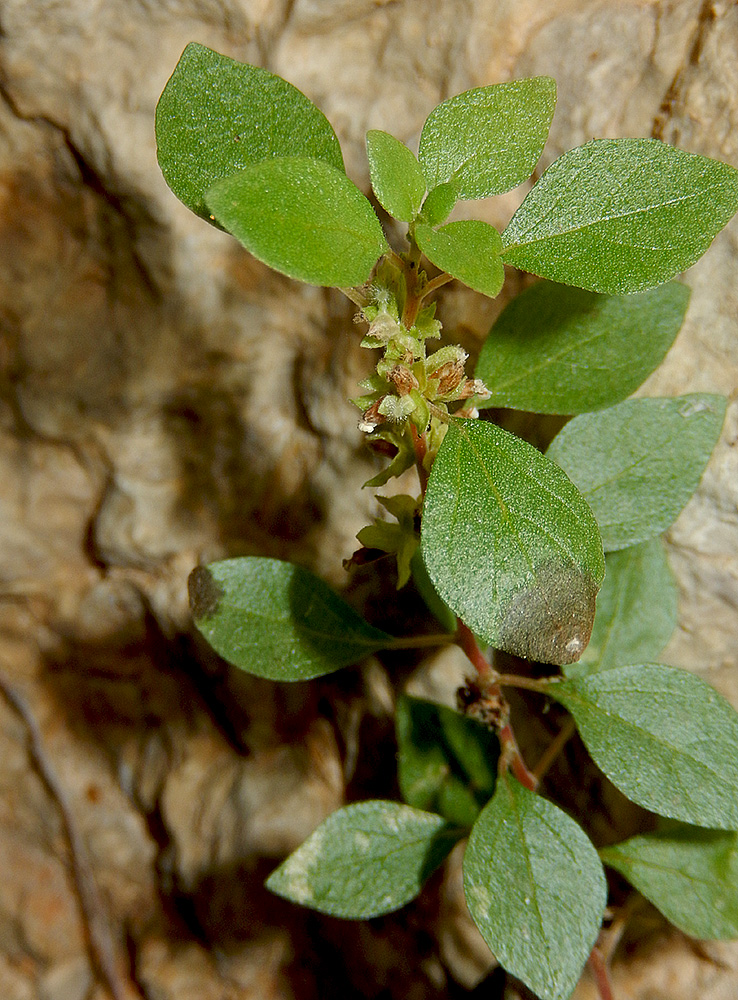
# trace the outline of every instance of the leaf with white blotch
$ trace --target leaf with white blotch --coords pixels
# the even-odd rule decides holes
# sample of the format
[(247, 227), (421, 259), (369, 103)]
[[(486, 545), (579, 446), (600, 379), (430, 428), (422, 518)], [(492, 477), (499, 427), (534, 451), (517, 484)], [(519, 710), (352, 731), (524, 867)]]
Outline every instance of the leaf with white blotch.
[(677, 623), (678, 613), (678, 592), (660, 537), (607, 555), (605, 579), (597, 597), (595, 621), (589, 644), (578, 663), (564, 666), (563, 672), (569, 678), (624, 665), (655, 660), (666, 645)]
[(543, 1000), (567, 1000), (575, 987), (600, 930), (607, 894), (606, 880), (597, 852), (580, 827), (558, 807), (528, 790), (507, 775), (499, 779), (496, 793), (473, 827), (463, 862), (465, 897), (472, 917), (501, 965), (519, 978)]
[(441, 270), (447, 272), (471, 288), (491, 297), (495, 297), (501, 289), (504, 282), (504, 269), (499, 255), (502, 246), (500, 235), (494, 227), (485, 222), (477, 220), (463, 220), (450, 223), (435, 230), (427, 224), (417, 224), (415, 231), (415, 237), (418, 245), (427, 258)]
[(472, 89), (444, 101), (431, 112), (422, 129), (418, 157), (425, 174), (429, 191), (442, 183), (453, 182), (457, 199), (480, 199), (508, 191), (528, 178), (540, 157), (552, 120), (556, 99), (556, 82), (548, 77), (537, 77)]
[(573, 716), (581, 736), (596, 764), (617, 788), (632, 801), (663, 816), (696, 825), (724, 829), (738, 829), (738, 713), (711, 686), (687, 671), (662, 665), (648, 664), (626, 666), (550, 684), (548, 693), (563, 704)]
[(390, 215), (399, 220), (409, 222), (414, 219), (420, 208), (426, 189), (426, 184), (422, 169), (412, 152), (401, 142), (389, 134), (380, 130), (371, 130), (367, 133), (366, 140), (372, 187), (379, 202)]
[(574, 414), (605, 408), (630, 396), (660, 364), (680, 329), (689, 299), (689, 289), (675, 282), (637, 295), (604, 295), (542, 280), (516, 297), (499, 316), (482, 348), (474, 375), (484, 382), (491, 395), (478, 403), (479, 408), (506, 407), (540, 413)]
[(670, 527), (696, 489), (722, 429), (727, 403), (723, 396), (697, 393), (673, 398), (642, 398), (626, 401), (603, 411), (577, 416), (566, 425), (553, 440), (547, 452), (548, 457), (561, 466), (581, 491), (595, 514), (606, 551), (621, 549), (655, 537)]
[(588, 642), (594, 616), (596, 594), (604, 576), (604, 558), (596, 522), (586, 502), (563, 472), (526, 442), (491, 423), (475, 420), (452, 420), (433, 466), (424, 503), (421, 534), (423, 555), (428, 573), (440, 597), (473, 631), (491, 645), (530, 659), (559, 665), (578, 659)]
[(317, 285), (338, 287), (358, 285), (366, 281), (378, 259), (388, 248), (379, 222), (368, 200), (346, 175), (323, 161), (304, 157), (286, 157), (264, 161), (220, 181), (205, 193), (206, 203), (219, 223), (234, 236), (257, 258), (272, 268), (294, 278)]
[(605, 864), (617, 870), (674, 925), (685, 933), (699, 939), (713, 940), (738, 938), (738, 832), (709, 830), (685, 824), (671, 823), (659, 830), (635, 837), (599, 851)]
[(428, 878), (444, 859), (459, 838), (461, 832), (448, 824), (439, 816), (390, 801), (370, 800), (345, 807), (334, 812), (268, 878), (266, 885), (271, 891), (292, 901), (329, 915), (349, 919), (367, 919), (389, 913), (400, 908), (417, 896)]
[(605, 293), (630, 293), (646, 290), (669, 280), (695, 262), (738, 209), (738, 170), (727, 164), (675, 148), (654, 139), (598, 139), (562, 154), (545, 172), (526, 197), (503, 233), (505, 263), (559, 282)]
[(323, 160), (338, 170), (344, 170), (341, 149), (333, 128), (320, 110), (303, 94), (285, 80), (259, 67), (242, 63), (193, 42), (186, 47), (159, 100), (156, 111), (156, 132), (158, 160), (167, 183), (178, 198), (193, 211), (209, 221), (211, 217), (204, 200), (205, 192), (219, 180), (244, 169), (253, 163), (276, 157), (300, 155)]
[(392, 645), (394, 639), (365, 621), (323, 581), (306, 570), (291, 563), (261, 557), (241, 557), (212, 563), (193, 570), (188, 581), (191, 608), (196, 626), (215, 651), (230, 663), (252, 674), (278, 681), (301, 681), (323, 675), (357, 662), (372, 653)]

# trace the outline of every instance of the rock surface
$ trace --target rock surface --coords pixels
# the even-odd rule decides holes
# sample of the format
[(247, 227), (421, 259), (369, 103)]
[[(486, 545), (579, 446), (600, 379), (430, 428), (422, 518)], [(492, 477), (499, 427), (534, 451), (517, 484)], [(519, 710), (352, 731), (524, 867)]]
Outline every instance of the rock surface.
[[(284, 689), (228, 672), (194, 637), (186, 608), (186, 575), (197, 561), (244, 553), (294, 558), (342, 586), (341, 559), (354, 550), (354, 534), (377, 511), (369, 491), (359, 492), (371, 469), (348, 398), (369, 365), (352, 324), (352, 310), (338, 294), (293, 283), (268, 271), (226, 236), (191, 216), (168, 191), (157, 168), (153, 135), (154, 105), (185, 44), (193, 39), (286, 76), (323, 107), (340, 136), (350, 176), (366, 187), (365, 130), (385, 127), (412, 146), (429, 111), (439, 100), (468, 88), (526, 75), (549, 73), (559, 82), (558, 110), (543, 163), (593, 136), (655, 136), (738, 165), (738, 6), (726, 0), (574, 0), (400, 4), (382, 0), (179, 0), (170, 3), (5, 0), (0, 17), (0, 666), (5, 683), (23, 696), (27, 719), (0, 697), (0, 995), (6, 999), (304, 1000), (331, 995), (416, 998), (445, 997), (452, 981), (470, 987), (489, 967), (460, 902), (452, 868), (438, 904), (439, 882), (408, 912), (363, 926), (318, 919), (268, 896), (261, 885), (273, 864), (352, 791), (378, 794), (363, 758), (378, 767), (392, 764), (391, 686), (377, 665), (320, 683)], [(665, 658), (703, 673), (738, 706), (738, 405), (734, 404), (702, 486), (667, 537), (682, 594), (681, 623)], [(738, 383), (738, 222), (734, 221), (686, 278), (693, 290), (687, 323), (664, 365), (641, 391), (651, 395), (703, 390), (734, 394)], [(726, 1000), (738, 991), (737, 946), (701, 947), (659, 931), (644, 950), (615, 956), (615, 985), (628, 1000)], [(444, 322), (473, 352), (503, 305), (452, 285), (440, 306)], [(521, 191), (480, 207), (485, 219), (504, 225)], [(594, 995), (585, 981), (576, 997)]]

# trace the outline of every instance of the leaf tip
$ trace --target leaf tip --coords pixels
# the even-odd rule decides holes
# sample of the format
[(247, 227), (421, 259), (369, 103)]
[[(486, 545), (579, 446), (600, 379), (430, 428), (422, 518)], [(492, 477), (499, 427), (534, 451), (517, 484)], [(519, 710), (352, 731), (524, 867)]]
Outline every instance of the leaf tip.
[(198, 566), (191, 573), (188, 579), (188, 591), (190, 607), (194, 618), (198, 621), (211, 617), (217, 613), (220, 601), (225, 593), (224, 589), (215, 579), (211, 571), (206, 566)]

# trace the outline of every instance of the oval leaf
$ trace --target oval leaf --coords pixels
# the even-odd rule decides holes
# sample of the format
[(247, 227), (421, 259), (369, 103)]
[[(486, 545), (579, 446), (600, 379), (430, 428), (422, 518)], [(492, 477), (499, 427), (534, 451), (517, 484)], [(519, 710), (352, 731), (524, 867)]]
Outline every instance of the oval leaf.
[(738, 209), (738, 171), (724, 163), (680, 150), (653, 139), (598, 139), (563, 154), (548, 168), (523, 201), (503, 234), (505, 262), (543, 277), (604, 293), (627, 293), (645, 290), (667, 281), (694, 263), (707, 249), (714, 238)]
[(392, 637), (372, 627), (320, 579), (301, 567), (277, 560), (257, 557), (242, 557), (215, 562), (192, 570), (188, 583), (191, 607), (196, 627), (213, 648), (230, 663), (252, 674), (280, 681), (300, 681), (323, 675), (358, 661), (381, 648), (392, 644)]
[(670, 824), (664, 830), (635, 837), (601, 851), (600, 855), (605, 864), (616, 869), (674, 925), (688, 935), (707, 940), (738, 938), (738, 836), (736, 832), (707, 830), (684, 824)]
[(738, 713), (708, 684), (684, 670), (652, 664), (626, 666), (550, 685), (549, 693), (569, 710), (594, 761), (610, 780), (632, 801), (663, 816), (706, 827), (738, 830)]
[(210, 220), (204, 199), (205, 192), (219, 180), (262, 160), (274, 157), (298, 155), (321, 159), (342, 172), (343, 160), (338, 140), (326, 117), (306, 96), (285, 80), (259, 67), (241, 63), (194, 42), (186, 47), (159, 100), (156, 111), (156, 134), (158, 158), (163, 175), (175, 195), (194, 212)]
[(536, 77), (469, 90), (442, 103), (431, 112), (422, 129), (419, 147), (419, 158), (430, 190), (443, 183), (453, 181), (458, 199), (480, 199), (510, 190), (529, 177), (540, 156), (547, 137), (554, 111), (556, 98), (556, 82), (548, 77)]
[(559, 432), (548, 449), (547, 456), (563, 468), (579, 488), (594, 512), (606, 551), (625, 548), (661, 534), (672, 524), (695, 491), (720, 434), (727, 404), (725, 397), (711, 394), (692, 394), (673, 398), (644, 398), (625, 401), (605, 411), (577, 416)]
[(459, 836), (441, 817), (393, 802), (374, 800), (348, 806), (334, 812), (308, 838), (267, 880), (266, 885), (274, 893), (323, 913), (349, 919), (367, 919), (395, 911), (418, 895), (424, 883), (451, 850)]
[(483, 811), (472, 830), (463, 863), (465, 896), (470, 913), (499, 962), (544, 1000), (569, 1000), (598, 935), (607, 897), (606, 881), (597, 852), (580, 827), (560, 809), (507, 776), (499, 781), (496, 794)]
[(559, 664), (571, 662), (580, 656), (588, 642), (594, 616), (595, 598), (604, 573), (604, 558), (594, 515), (568, 478), (529, 444), (493, 424), (476, 420), (454, 420), (450, 425), (430, 474), (422, 522), (422, 550), (428, 573), (441, 598), (478, 635), (496, 647), (526, 658)]
[(439, 185), (429, 192), (422, 206), (420, 217), (421, 221), (431, 226), (435, 226), (445, 221), (455, 205), (457, 198), (454, 183), (445, 183)]
[(206, 193), (206, 203), (220, 224), (237, 238), (253, 255), (271, 267), (293, 278), (323, 286), (354, 286), (366, 281), (378, 259), (388, 248), (379, 222), (368, 200), (344, 174), (322, 161), (296, 156), (262, 162), (220, 181)]
[(398, 746), (398, 777), (402, 796), (409, 805), (438, 813), (448, 820), (461, 826), (471, 827), (484, 804), (489, 800), (495, 790), (500, 743), (488, 727), (474, 719), (432, 702), (402, 695), (397, 702), (396, 723)]
[(648, 542), (609, 554), (606, 558), (606, 576), (598, 595), (595, 619), (590, 642), (578, 663), (566, 666), (563, 671), (567, 677), (579, 676), (624, 665), (655, 660), (669, 641), (678, 619), (678, 591), (659, 537)]
[(603, 408), (628, 398), (659, 365), (680, 330), (689, 299), (689, 289), (675, 282), (641, 294), (625, 296), (605, 295), (548, 282), (538, 282), (513, 300), (494, 324), (479, 356), (475, 374), (490, 389), (491, 397), (478, 403), (479, 408), (506, 407), (541, 413), (574, 414)]
[(498, 294), (504, 282), (504, 268), (500, 259), (501, 239), (496, 229), (487, 223), (477, 220), (465, 220), (450, 223), (436, 230), (425, 224), (418, 224), (415, 229), (415, 236), (419, 247), (430, 261), (443, 271), (452, 275), (471, 288), (493, 298)]
[(401, 142), (389, 134), (379, 130), (372, 130), (367, 133), (366, 140), (372, 187), (379, 202), (391, 216), (402, 221), (409, 222), (415, 218), (421, 206), (426, 189), (425, 179), (421, 167), (412, 152)]

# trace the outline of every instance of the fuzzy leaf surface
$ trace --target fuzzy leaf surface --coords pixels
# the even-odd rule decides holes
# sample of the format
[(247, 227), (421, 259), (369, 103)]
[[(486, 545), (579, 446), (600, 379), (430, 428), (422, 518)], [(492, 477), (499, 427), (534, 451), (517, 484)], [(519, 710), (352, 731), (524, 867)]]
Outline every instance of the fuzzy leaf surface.
[(628, 398), (659, 365), (675, 338), (682, 323), (689, 298), (689, 290), (675, 281), (638, 295), (604, 295), (543, 280), (520, 294), (507, 306), (493, 326), (481, 350), (475, 373), (491, 392), (490, 398), (479, 402), (478, 407), (506, 407), (540, 413), (575, 414), (603, 408)]
[(323, 675), (356, 662), (393, 642), (392, 637), (370, 625), (317, 576), (294, 564), (269, 558), (241, 557), (212, 563), (193, 570), (188, 581), (191, 607), (196, 627), (215, 650), (230, 663), (252, 674), (278, 681), (301, 681)]
[(325, 914), (350, 919), (368, 919), (397, 910), (417, 896), (427, 879), (444, 859), (459, 838), (460, 832), (451, 827), (439, 816), (390, 801), (370, 800), (341, 808), (328, 817), (267, 879), (266, 886), (276, 894)]
[(494, 793), (497, 777), (497, 763), (499, 756), (499, 742), (490, 729), (474, 719), (441, 705), (402, 694), (397, 702), (396, 723), (399, 754), (398, 771), (400, 789), (404, 799), (409, 805), (438, 813), (451, 822), (463, 827), (471, 827), (483, 806)]
[(652, 138), (598, 139), (562, 154), (547, 170), (525, 198), (503, 234), (505, 263), (553, 280), (608, 294), (644, 291), (668, 280), (695, 263), (738, 209), (738, 170), (727, 164), (675, 148)]
[(738, 833), (731, 831), (707, 830), (685, 824), (673, 823), (658, 831), (635, 837), (600, 851), (600, 855), (605, 864), (616, 869), (674, 925), (688, 935), (704, 940), (733, 939), (738, 937)]
[(578, 662), (564, 667), (566, 677), (574, 677), (635, 663), (655, 661), (668, 642), (678, 620), (678, 590), (659, 537), (607, 555), (605, 579), (597, 597), (595, 621), (589, 645)]
[(443, 183), (454, 182), (457, 199), (480, 199), (510, 190), (529, 177), (540, 156), (548, 134), (556, 102), (556, 82), (548, 77), (536, 77), (469, 90), (445, 101), (431, 112), (422, 129), (419, 146), (419, 158), (430, 190)]
[(550, 685), (549, 693), (570, 711), (593, 760), (614, 784), (633, 802), (666, 817), (709, 828), (738, 829), (738, 712), (708, 684), (687, 671), (659, 664), (623, 666)]
[(332, 127), (321, 111), (303, 94), (285, 80), (259, 67), (241, 63), (194, 42), (186, 47), (159, 100), (156, 111), (156, 136), (159, 163), (167, 183), (178, 198), (193, 211), (210, 222), (210, 215), (203, 196), (217, 181), (262, 160), (284, 156), (305, 156), (323, 160), (341, 172), (344, 168), (340, 145)]
[(379, 130), (371, 130), (367, 133), (366, 141), (372, 187), (379, 202), (392, 217), (409, 223), (418, 214), (426, 189), (425, 177), (417, 160), (411, 151), (401, 142), (386, 132)]
[(595, 514), (606, 551), (621, 549), (654, 537), (669, 528), (695, 491), (720, 434), (727, 404), (726, 397), (698, 393), (671, 398), (642, 398), (626, 401), (603, 411), (578, 416), (564, 426), (548, 448), (547, 456), (562, 467), (581, 491)]
[(588, 642), (594, 616), (596, 595), (604, 574), (604, 560), (599, 533), (591, 510), (566, 475), (526, 442), (493, 424), (476, 420), (452, 420), (431, 472), (425, 500), (421, 532), (423, 556), (430, 577), (441, 598), (478, 635), (496, 647), (526, 658), (559, 665), (579, 658)]
[(607, 892), (605, 877), (597, 852), (580, 827), (560, 809), (506, 776), (498, 782), (497, 791), (473, 827), (463, 862), (465, 896), (470, 913), (499, 962), (544, 1000), (568, 1000), (575, 987), (601, 927)]
[(428, 259), (440, 269), (450, 274), (471, 288), (491, 297), (495, 297), (501, 289), (504, 282), (504, 269), (500, 256), (502, 245), (500, 235), (493, 226), (478, 220), (462, 220), (445, 225), (435, 230), (430, 225), (422, 224), (416, 225), (415, 234), (418, 245)]
[(353, 286), (366, 281), (379, 257), (388, 249), (380, 224), (368, 200), (345, 174), (321, 160), (298, 157), (285, 157), (263, 161), (218, 182), (206, 194), (206, 203), (219, 223), (233, 235), (256, 257), (274, 269), (299, 280), (322, 286)]

